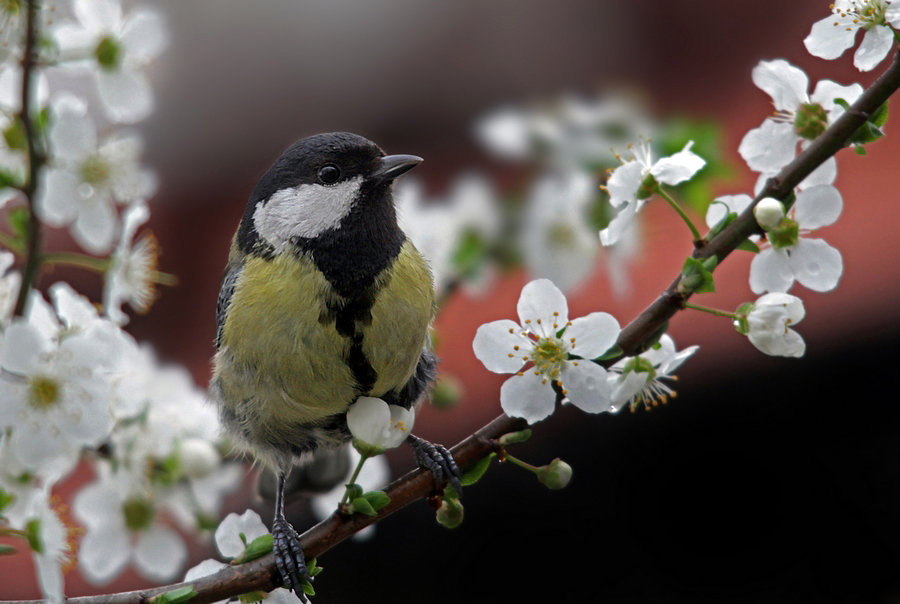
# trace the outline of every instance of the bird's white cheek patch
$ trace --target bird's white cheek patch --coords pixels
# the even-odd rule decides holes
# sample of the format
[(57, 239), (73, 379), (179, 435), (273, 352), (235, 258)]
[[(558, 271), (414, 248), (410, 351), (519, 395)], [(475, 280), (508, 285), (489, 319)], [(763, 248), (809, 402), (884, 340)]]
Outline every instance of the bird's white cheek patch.
[(254, 225), (258, 234), (280, 252), (293, 237), (313, 238), (326, 231), (338, 227), (342, 219), (350, 212), (352, 205), (358, 194), (363, 179), (360, 175), (334, 186), (325, 186), (317, 184), (305, 184), (291, 188), (279, 190), (270, 197), (268, 201), (257, 206), (254, 213)]

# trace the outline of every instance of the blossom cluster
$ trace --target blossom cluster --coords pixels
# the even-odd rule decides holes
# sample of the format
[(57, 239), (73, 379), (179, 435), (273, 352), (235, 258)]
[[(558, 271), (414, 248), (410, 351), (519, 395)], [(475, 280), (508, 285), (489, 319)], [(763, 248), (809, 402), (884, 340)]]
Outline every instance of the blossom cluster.
[[(157, 189), (156, 175), (141, 163), (143, 141), (133, 125), (148, 117), (156, 107), (151, 80), (153, 65), (168, 45), (168, 28), (159, 10), (140, 6), (125, 10), (119, 0), (71, 0), (33, 11), (30, 3), (5, 3), (0, 9), (4, 40), (0, 61), (0, 206), (9, 216), (13, 234), (3, 234), (0, 256), (0, 528), (8, 534), (26, 534), (46, 601), (64, 601), (63, 569), (75, 562), (77, 540), (77, 567), (90, 582), (108, 583), (130, 564), (144, 577), (159, 581), (176, 579), (188, 558), (183, 535), (207, 530), (217, 524), (223, 497), (238, 486), (244, 475), (243, 465), (227, 459), (228, 444), (221, 440), (215, 411), (184, 367), (160, 363), (149, 344), (138, 342), (122, 327), (129, 321), (125, 306), (146, 313), (156, 296), (155, 286), (166, 279), (156, 268), (157, 242), (149, 232), (137, 233), (150, 217), (150, 201)], [(44, 264), (68, 263), (104, 273), (102, 303), (96, 304), (63, 281), (48, 287), (46, 296), (15, 267), (29, 262), (29, 220), (40, 221), (43, 227), (67, 229), (81, 251), (39, 250)], [(80, 464), (88, 464), (95, 478), (76, 492), (69, 515), (52, 490)], [(29, 43), (26, 30), (31, 17), (37, 37), (30, 51), (35, 60), (23, 62)], [(31, 82), (31, 95), (23, 104), (25, 78)]]

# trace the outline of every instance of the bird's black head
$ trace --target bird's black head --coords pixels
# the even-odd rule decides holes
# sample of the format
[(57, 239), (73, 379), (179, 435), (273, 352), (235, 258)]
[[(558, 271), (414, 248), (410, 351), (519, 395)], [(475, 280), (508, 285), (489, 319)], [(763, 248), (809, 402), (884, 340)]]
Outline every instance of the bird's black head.
[[(397, 226), (391, 191), (393, 180), (421, 162), (421, 158), (409, 155), (386, 155), (377, 145), (358, 135), (347, 133), (326, 133), (302, 139), (289, 147), (261, 179), (250, 198), (238, 232), (238, 244), (244, 253), (269, 256), (296, 249), (313, 252), (317, 262), (337, 262), (358, 250), (378, 254), (386, 245), (390, 253), (397, 253), (404, 237)], [(345, 266), (334, 268), (344, 273)], [(338, 259), (329, 258), (334, 253)]]

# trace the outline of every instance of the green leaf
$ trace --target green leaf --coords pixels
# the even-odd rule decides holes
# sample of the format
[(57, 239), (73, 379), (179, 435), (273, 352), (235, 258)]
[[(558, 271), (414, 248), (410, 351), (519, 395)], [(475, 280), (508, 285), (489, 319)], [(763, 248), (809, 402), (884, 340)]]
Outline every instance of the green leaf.
[(232, 565), (242, 564), (261, 557), (267, 554), (273, 550), (273, 534), (267, 533), (256, 538), (247, 545), (243, 552), (233, 559)]
[(304, 579), (301, 584), (301, 588), (306, 596), (315, 596), (315, 591), (310, 581)]
[(363, 495), (363, 488), (358, 484), (352, 483), (346, 485), (346, 495), (348, 500), (356, 499)]
[(0, 516), (2, 516), (2, 512), (7, 506), (16, 501), (16, 497), (15, 495), (4, 490), (0, 488)]
[(602, 355), (593, 360), (597, 362), (610, 359), (617, 358), (623, 355), (624, 351), (620, 346), (615, 345), (607, 351)]
[(350, 501), (349, 508), (350, 513), (361, 513), (368, 516), (376, 516), (377, 512), (369, 501), (363, 497), (358, 497)]
[(737, 250), (748, 251), (755, 253), (760, 253), (760, 248), (754, 242), (749, 239), (746, 239), (740, 244), (736, 248)]
[(309, 576), (314, 578), (324, 570), (324, 568), (318, 565), (316, 558), (313, 558), (307, 562), (307, 568)]
[(180, 604), (188, 601), (198, 595), (197, 592), (193, 586), (189, 585), (165, 592), (149, 599), (150, 604)]
[(492, 459), (496, 457), (496, 453), (490, 453), (490, 454), (479, 460), (461, 476), (460, 483), (464, 486), (468, 486), (474, 484), (480, 480), (487, 470)]
[(7, 215), (7, 220), (14, 233), (15, 239), (22, 241), (27, 241), (30, 221), (30, 212), (26, 206), (19, 206), (10, 210)]
[(370, 491), (365, 493), (362, 498), (369, 502), (372, 508), (376, 511), (381, 510), (391, 502), (389, 496), (384, 491), (378, 490), (376, 491)]
[(5, 555), (14, 555), (18, 553), (18, 550), (13, 546), (6, 544), (0, 544), (0, 556)]
[(680, 282), (677, 287), (677, 291), (682, 294), (715, 292), (715, 287), (712, 272), (707, 268), (710, 258), (703, 261), (692, 257), (688, 257), (683, 265)]
[(528, 441), (527, 440), (531, 438), (532, 432), (531, 428), (519, 431), (505, 434), (498, 439), (498, 443), (503, 446), (511, 444), (515, 444)]

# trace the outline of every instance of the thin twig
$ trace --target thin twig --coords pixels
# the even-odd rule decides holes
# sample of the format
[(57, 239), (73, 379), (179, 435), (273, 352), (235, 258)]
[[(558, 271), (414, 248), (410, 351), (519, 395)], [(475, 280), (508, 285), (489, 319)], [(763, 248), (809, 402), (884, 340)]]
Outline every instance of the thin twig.
[(26, 137), (28, 152), (28, 178), (22, 190), (27, 200), (29, 210), (28, 237), (25, 262), (21, 272), (22, 279), (13, 316), (21, 316), (24, 312), (31, 287), (35, 284), (40, 271), (42, 238), (41, 223), (35, 212), (39, 173), (46, 161), (35, 131), (35, 121), (31, 112), (33, 92), (35, 85), (34, 73), (37, 59), (38, 19), (40, 8), (40, 0), (28, 0), (27, 5), (25, 46), (22, 61), (22, 93), (20, 115)]

